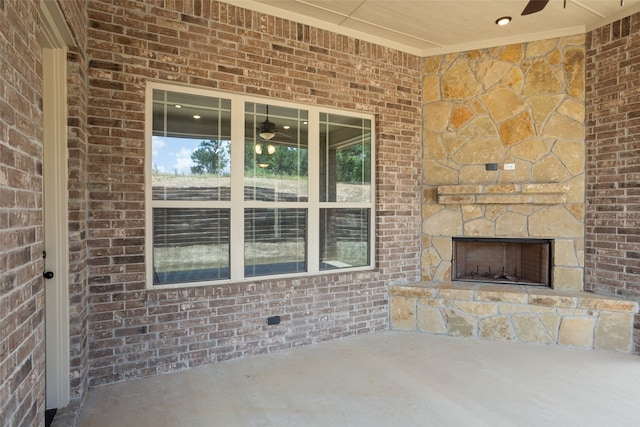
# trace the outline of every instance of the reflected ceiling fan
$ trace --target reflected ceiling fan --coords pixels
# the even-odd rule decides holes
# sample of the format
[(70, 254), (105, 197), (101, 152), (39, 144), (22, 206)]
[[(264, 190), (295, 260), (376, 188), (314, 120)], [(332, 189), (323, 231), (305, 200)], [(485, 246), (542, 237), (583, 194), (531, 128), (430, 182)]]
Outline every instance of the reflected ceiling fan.
[[(521, 14), (522, 16), (531, 14), (539, 12), (543, 10), (549, 2), (549, 0), (530, 0), (527, 4)], [(563, 5), (565, 9), (566, 7), (567, 0), (564, 0)], [(620, 5), (623, 6), (624, 4), (624, 0), (620, 0)]]
[(267, 104), (266, 109), (266, 118), (265, 120), (258, 129), (258, 133), (260, 137), (265, 140), (269, 141), (278, 136), (282, 136), (288, 139), (292, 139), (291, 137), (279, 131), (274, 123), (269, 120), (269, 107)]

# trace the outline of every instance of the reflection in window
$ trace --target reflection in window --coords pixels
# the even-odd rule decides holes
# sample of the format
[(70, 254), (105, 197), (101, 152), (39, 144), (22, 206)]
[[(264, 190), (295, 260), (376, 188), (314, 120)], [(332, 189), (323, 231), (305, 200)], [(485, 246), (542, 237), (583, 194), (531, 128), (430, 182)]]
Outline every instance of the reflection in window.
[(245, 105), (245, 200), (282, 202), (287, 201), (308, 201), (308, 114), (305, 110), (248, 102)]
[(369, 258), (370, 250), (369, 244), (370, 216), (370, 209), (320, 209), (320, 270), (365, 266), (370, 264)]
[(155, 89), (153, 93), (152, 177), (152, 200), (230, 200), (230, 101), (226, 99), (165, 91)]
[(301, 272), (306, 272), (306, 232), (307, 226), (306, 209), (245, 209), (245, 237), (244, 241), (245, 261), (245, 277), (279, 274)]
[(371, 202), (371, 121), (363, 118), (321, 113), (320, 118), (320, 202)]
[(375, 233), (373, 115), (346, 112), (318, 106), (289, 104), (233, 94), (149, 82), (146, 114), (151, 134), (146, 134), (145, 195), (146, 217), (145, 244), (150, 248), (146, 269), (149, 286), (200, 285), (215, 283), (234, 283), (258, 278), (297, 274), (308, 275), (339, 269), (365, 270), (373, 267)]
[(180, 283), (215, 280), (229, 278), (229, 236), (230, 214), (228, 209), (189, 208), (153, 208), (153, 284), (161, 284)]

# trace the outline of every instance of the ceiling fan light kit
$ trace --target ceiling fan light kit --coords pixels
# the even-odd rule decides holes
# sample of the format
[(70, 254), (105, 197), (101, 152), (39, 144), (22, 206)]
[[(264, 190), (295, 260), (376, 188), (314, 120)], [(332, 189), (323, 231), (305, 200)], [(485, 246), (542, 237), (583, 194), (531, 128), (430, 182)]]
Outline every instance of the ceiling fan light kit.
[[(269, 121), (269, 105), (266, 105), (266, 118), (259, 128), (258, 135), (264, 140), (270, 141), (280, 133), (277, 129), (275, 124)], [(282, 135), (286, 137), (283, 133)]]
[(270, 140), (274, 138), (276, 134), (272, 131), (268, 130), (264, 130), (259, 133), (259, 135), (262, 139), (266, 140)]
[[(277, 125), (269, 120), (269, 105), (266, 105), (266, 117), (264, 121), (257, 128), (258, 132), (257, 134), (262, 140), (269, 141), (274, 140), (276, 137), (278, 141), (282, 142), (283, 139), (288, 140), (293, 140), (293, 138), (286, 133), (282, 132), (278, 129)], [(282, 127), (285, 129), (290, 129), (291, 125), (286, 125)]]
[[(274, 146), (275, 145), (269, 144), (267, 146), (267, 153), (270, 155), (274, 154), (276, 150), (276, 147)], [(261, 144), (255, 144), (255, 150), (256, 154), (260, 155), (263, 153), (263, 149)]]

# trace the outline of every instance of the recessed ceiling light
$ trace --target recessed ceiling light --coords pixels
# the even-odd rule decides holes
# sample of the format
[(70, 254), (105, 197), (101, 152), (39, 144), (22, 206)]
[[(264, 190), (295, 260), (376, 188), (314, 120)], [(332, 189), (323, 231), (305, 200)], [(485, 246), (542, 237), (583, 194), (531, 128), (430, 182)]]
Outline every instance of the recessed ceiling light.
[(510, 16), (504, 16), (499, 18), (494, 22), (498, 25), (501, 26), (502, 26), (506, 25), (510, 23), (512, 19)]
[(290, 129), (290, 126), (288, 125), (285, 125), (284, 124), (283, 129), (287, 130)]
[(175, 104), (174, 107), (179, 109), (182, 108), (182, 105), (178, 104)]
[(199, 115), (193, 115), (193, 118), (195, 119), (199, 119), (202, 117)]

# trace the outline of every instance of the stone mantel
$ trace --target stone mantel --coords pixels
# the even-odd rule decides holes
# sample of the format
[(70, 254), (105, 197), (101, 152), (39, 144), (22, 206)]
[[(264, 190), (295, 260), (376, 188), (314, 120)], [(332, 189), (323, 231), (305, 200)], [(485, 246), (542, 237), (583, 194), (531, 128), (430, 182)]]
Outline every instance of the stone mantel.
[(567, 200), (566, 196), (570, 189), (569, 184), (559, 183), (536, 183), (534, 184), (498, 184), (456, 185), (442, 185), (437, 187), (438, 203), (443, 204), (524, 204), (547, 205), (564, 204)]

